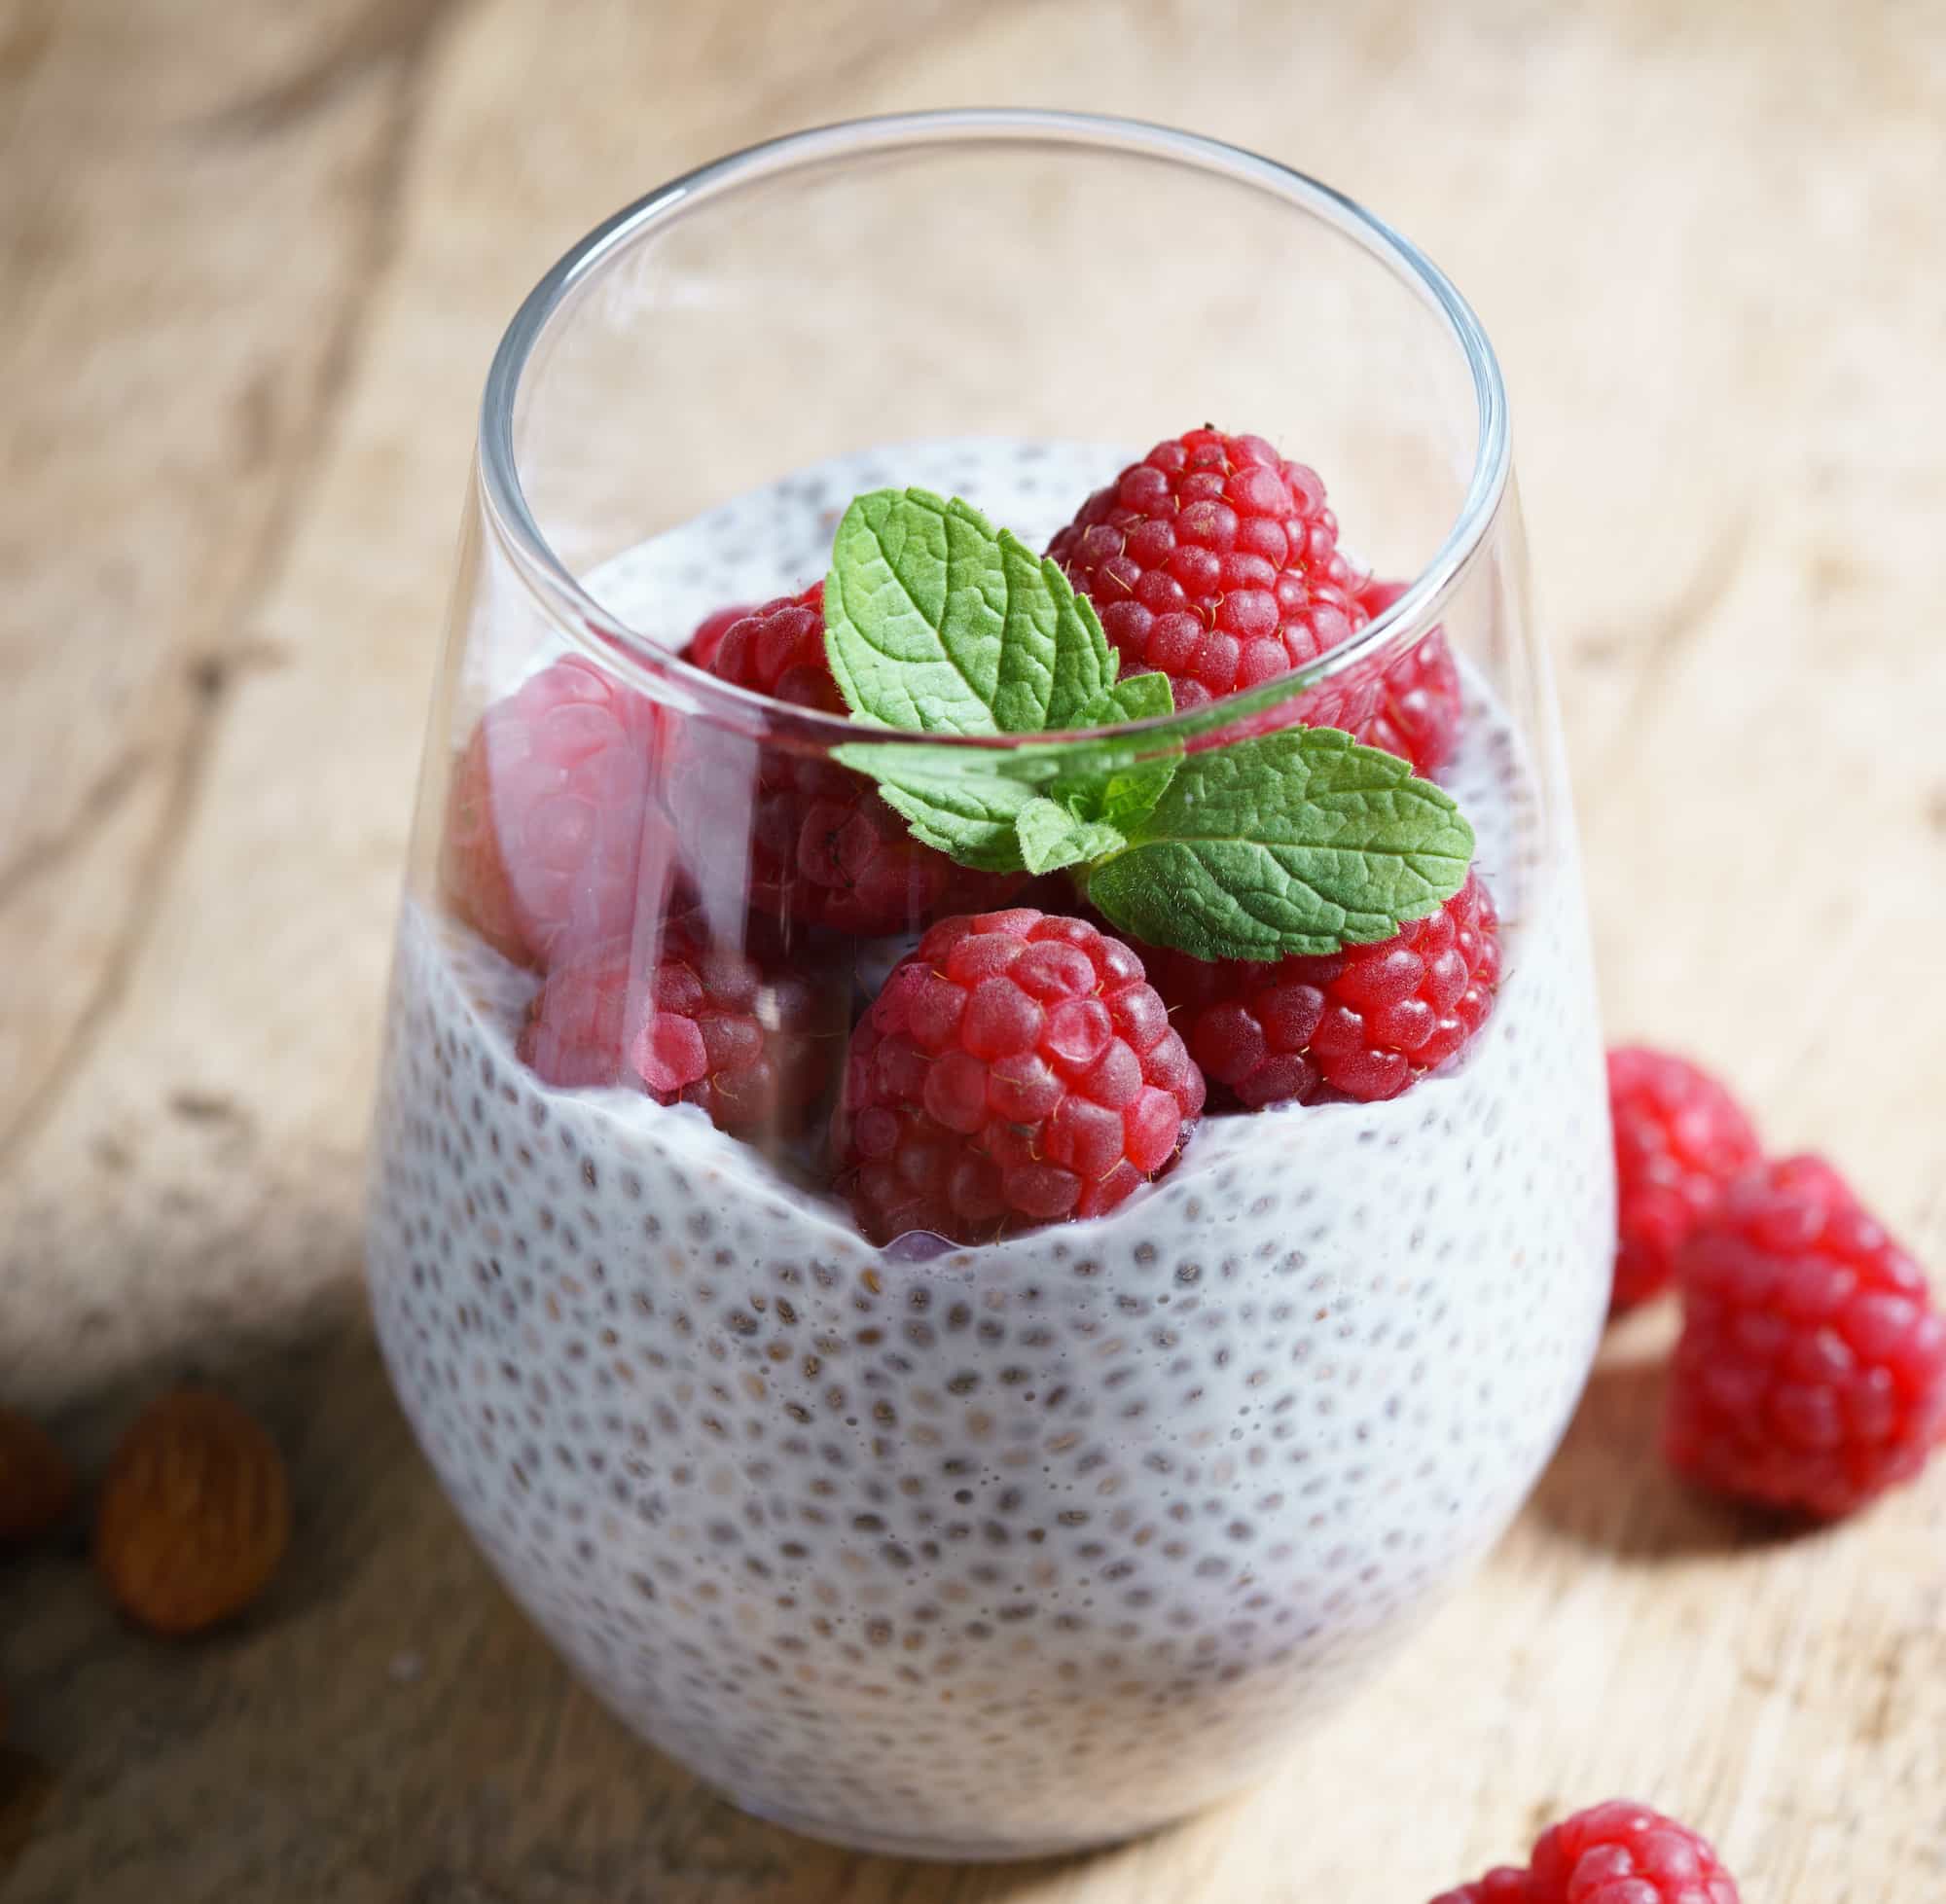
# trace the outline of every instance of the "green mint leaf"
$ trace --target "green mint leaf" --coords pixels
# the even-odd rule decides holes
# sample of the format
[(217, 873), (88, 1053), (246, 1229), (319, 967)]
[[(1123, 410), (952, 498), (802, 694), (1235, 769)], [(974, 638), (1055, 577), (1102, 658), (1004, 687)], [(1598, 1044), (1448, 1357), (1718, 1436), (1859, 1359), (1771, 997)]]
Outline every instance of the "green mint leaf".
[[(1152, 810), (1169, 785), (1180, 758), (1179, 743), (1165, 743), (1169, 751), (1142, 756), (1133, 744), (1104, 742), (1088, 750), (1084, 763), (1064, 772), (1055, 791), (1073, 810), (1125, 831)], [(1173, 711), (1173, 697), (1168, 675), (1150, 672), (1119, 680), (1086, 710), (1083, 726), (1098, 727), (1150, 719)]]
[(1022, 871), (1024, 863), (1016, 825), (1022, 810), (1037, 796), (1034, 786), (967, 762), (962, 766), (939, 762), (923, 749), (889, 741), (847, 743), (833, 750), (835, 760), (874, 778), (882, 795), (906, 820), (916, 838), (967, 867), (997, 872)]
[(1320, 954), (1391, 937), (1402, 923), (1432, 912), (1462, 885), (1473, 849), (1472, 830), (1443, 788), (1414, 775), (1408, 762), (1356, 743), (1341, 730), (1291, 728), (1277, 734), (1185, 757), (1152, 812), (1127, 829), (1128, 845), (1090, 868), (1087, 895), (1103, 914), (1136, 937), (1207, 958), (1273, 959), (1291, 954)]
[(1115, 662), (1091, 604), (1078, 596), (1060, 569), (964, 503), (915, 489), (874, 491), (853, 500), (839, 524), (824, 595), (827, 651), (840, 691), (855, 716), (912, 731), (984, 736), (1072, 727), (1114, 682)]
[(1022, 809), (1015, 824), (1025, 870), (1036, 876), (1098, 858), (1120, 848), (1125, 843), (1124, 835), (1113, 825), (1102, 821), (1083, 819), (1054, 799), (1035, 796)]
[(1169, 676), (1157, 670), (1119, 679), (1101, 693), (1086, 711), (1079, 725), (1086, 727), (1109, 726), (1158, 717), (1173, 711), (1173, 696)]

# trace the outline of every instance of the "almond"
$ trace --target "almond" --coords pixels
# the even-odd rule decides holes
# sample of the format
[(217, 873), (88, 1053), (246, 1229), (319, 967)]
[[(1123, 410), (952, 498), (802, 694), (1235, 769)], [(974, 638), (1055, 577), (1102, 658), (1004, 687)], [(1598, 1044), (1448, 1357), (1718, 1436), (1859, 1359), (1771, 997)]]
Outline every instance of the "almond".
[(16, 1412), (0, 1406), (0, 1547), (25, 1542), (61, 1521), (73, 1502), (75, 1489), (74, 1473), (49, 1435), (36, 1422)]
[(211, 1389), (182, 1388), (160, 1397), (125, 1434), (102, 1488), (95, 1530), (95, 1563), (112, 1596), (126, 1617), (160, 1635), (178, 1635), (198, 1632), (240, 1613), (259, 1596), (274, 1574), (288, 1544), (291, 1521), (289, 1487), (281, 1457), (266, 1431), (234, 1402)]

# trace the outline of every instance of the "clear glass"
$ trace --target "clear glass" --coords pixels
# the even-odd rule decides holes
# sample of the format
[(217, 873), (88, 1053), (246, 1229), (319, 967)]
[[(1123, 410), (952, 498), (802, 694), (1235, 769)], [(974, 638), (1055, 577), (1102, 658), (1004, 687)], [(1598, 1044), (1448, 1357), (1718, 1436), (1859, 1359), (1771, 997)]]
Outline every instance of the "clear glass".
[[(1531, 629), (1498, 371), (1470, 310), (1416, 250), (1330, 190), (1258, 158), (1167, 129), (1072, 116), (1008, 111), (917, 116), (825, 128), (738, 155), (660, 190), (577, 246), (523, 306), (493, 365), (405, 900), (373, 1155), (370, 1286), (394, 1383), (429, 1457), (494, 1567), (592, 1687), (633, 1726), (751, 1812), (853, 1845), (961, 1858), (1017, 1855), (1114, 1840), (1205, 1806), (1279, 1754), (1497, 1537), (1553, 1448), (1585, 1378), (1606, 1304), (1612, 1213), (1604, 1095), (1572, 828), (1545, 658)], [(910, 484), (963, 496), (1038, 546), (1150, 445), (1207, 421), (1258, 433), (1323, 475), (1367, 625), (1308, 668), (1200, 708), (1087, 740), (913, 740), (942, 784), (1041, 781), (1078, 752), (1225, 748), (1285, 722), (1369, 724), (1431, 672), (1464, 706), (1435, 770), (1469, 815), (1501, 927), (1493, 1014), (1456, 1056), (1375, 1102), (1340, 1095), (1250, 1112), (1215, 1093), (1155, 1177), (1099, 1215), (874, 1242), (847, 1201), (864, 1182), (847, 1054), (887, 974), (941, 916), (1010, 904), (1076, 915), (1072, 886), (962, 870), (916, 844), (833, 749), (858, 734), (813, 693), (772, 701), (678, 653), (711, 613), (801, 590), (823, 575), (837, 514), (857, 491)]]

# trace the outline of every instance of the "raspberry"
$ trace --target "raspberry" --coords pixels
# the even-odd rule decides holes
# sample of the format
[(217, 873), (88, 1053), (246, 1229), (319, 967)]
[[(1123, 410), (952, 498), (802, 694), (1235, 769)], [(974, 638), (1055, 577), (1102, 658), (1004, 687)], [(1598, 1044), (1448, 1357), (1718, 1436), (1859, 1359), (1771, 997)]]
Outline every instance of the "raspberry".
[(1617, 1799), (1586, 1810), (1547, 1829), (1535, 1844), (1526, 1871), (1501, 1866), (1477, 1883), (1444, 1894), (1432, 1904), (1740, 1904), (1738, 1888), (1708, 1842), (1694, 1831), (1639, 1804)]
[[(1315, 689), (1300, 705), (1300, 717), (1309, 724), (1347, 727), (1358, 741), (1409, 760), (1418, 773), (1428, 776), (1457, 752), (1463, 712), (1463, 692), (1457, 665), (1442, 629), (1435, 628), (1408, 650), (1384, 664), (1362, 665)], [(1357, 591), (1356, 601), (1367, 621), (1374, 620), (1406, 593), (1406, 583), (1368, 581)]]
[(519, 1040), (519, 1055), (545, 1082), (561, 1088), (614, 1086), (644, 1091), (661, 1103), (696, 1103), (722, 1131), (740, 1135), (793, 1134), (804, 1126), (837, 1065), (845, 1024), (842, 988), (821, 987), (814, 973), (769, 972), (740, 952), (704, 944), (700, 934), (672, 925), (654, 962), (644, 973), (626, 940), (582, 950), (554, 966), (533, 1002)]
[(825, 654), (821, 581), (794, 596), (780, 597), (739, 614), (722, 610), (703, 621), (691, 640), (689, 656), (717, 676), (758, 693), (798, 705), (840, 714), (847, 711)]
[(686, 657), (698, 666), (713, 671), (714, 659), (724, 636), (733, 626), (758, 612), (752, 605), (733, 605), (714, 611), (696, 628), (684, 651)]
[(1407, 924), (1390, 940), (1323, 956), (1293, 956), (1277, 962), (1203, 961), (1173, 951), (1152, 953), (1155, 983), (1181, 1020), (1188, 1048), (1214, 1089), (1248, 1109), (1288, 1101), (1311, 1102), (1331, 1093), (1367, 1101), (1397, 1096), (1423, 1072), (1452, 1058), (1477, 1033), (1491, 1014), (1499, 976), (1498, 919), (1491, 897), (1476, 872), (1437, 913)]
[[(1405, 652), (1368, 657), (1307, 692), (1294, 705), (1274, 708), (1252, 720), (1247, 732), (1271, 732), (1292, 724), (1341, 728), (1360, 742), (1409, 760), (1417, 773), (1430, 774), (1456, 754), (1463, 718), (1463, 686), (1443, 630), (1434, 628)], [(1367, 581), (1356, 592), (1357, 603), (1373, 620), (1406, 592), (1406, 583)]]
[(1836, 1519), (1917, 1475), (1946, 1427), (1946, 1320), (1933, 1306), (1920, 1268), (1857, 1203), (1840, 1175), (1820, 1158), (1801, 1156), (1764, 1166), (1736, 1181), (1684, 1243), (1676, 1261), (1685, 1318), (1673, 1368), (1664, 1448), (1676, 1470), (1703, 1486), (1774, 1507)]
[(968, 1243), (1030, 1225), (1104, 1212), (1169, 1165), (1204, 1103), (1204, 1082), (1132, 949), (1083, 919), (1019, 908), (940, 921), (893, 971), (853, 1035), (837, 1125), (840, 1179), (864, 1232), (880, 1243), (918, 1229)]
[(1368, 618), (1355, 596), (1356, 577), (1337, 547), (1337, 525), (1318, 477), (1306, 467), (1281, 460), (1270, 444), (1255, 436), (1226, 436), (1207, 426), (1160, 445), (1083, 504), (1073, 521), (1054, 537), (1048, 553), (1096, 607), (1125, 674), (1158, 668), (1170, 677), (1177, 708), (1192, 707), (1288, 672), (1350, 637)]
[[(719, 856), (726, 816), (748, 816), (748, 879), (752, 908), (775, 918), (869, 938), (903, 931), (947, 913), (1001, 904), (1021, 883), (1015, 877), (969, 871), (913, 838), (906, 823), (861, 776), (819, 758), (700, 732), (686, 734), (681, 759), (669, 774), (670, 797), (695, 864)], [(821, 584), (725, 621), (726, 610), (703, 623), (686, 653), (721, 679), (796, 705), (841, 714), (847, 711), (825, 656)]]
[(1440, 1894), (1430, 1904), (1525, 1904), (1527, 1873), (1522, 1868), (1501, 1866), (1489, 1872), (1480, 1880)]
[(1619, 1311), (1656, 1295), (1672, 1281), (1676, 1251), (1698, 1222), (1712, 1210), (1730, 1180), (1759, 1161), (1760, 1149), (1755, 1132), (1742, 1108), (1719, 1083), (1684, 1060), (1642, 1047), (1613, 1049), (1608, 1056), (1608, 1084), (1619, 1197), (1613, 1305)]
[(673, 877), (674, 854), (665, 816), (650, 792), (660, 735), (655, 707), (588, 662), (572, 657), (554, 663), (486, 710), (454, 768), (442, 850), (442, 880), (454, 911), (501, 952), (518, 963), (543, 965), (561, 948), (626, 932), (632, 923), (640, 879)]
[(1740, 1904), (1736, 1883), (1722, 1867), (1710, 1844), (1693, 1830), (1632, 1801), (1613, 1800), (1574, 1814), (1544, 1832), (1531, 1853), (1525, 1904)]

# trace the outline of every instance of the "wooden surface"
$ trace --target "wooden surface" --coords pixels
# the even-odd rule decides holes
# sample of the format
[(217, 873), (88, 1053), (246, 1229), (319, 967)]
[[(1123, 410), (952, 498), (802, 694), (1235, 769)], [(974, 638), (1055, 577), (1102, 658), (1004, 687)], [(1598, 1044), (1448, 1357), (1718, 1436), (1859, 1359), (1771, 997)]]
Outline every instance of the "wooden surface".
[(1326, 5), (517, 4), (515, 0), (7, 0), (0, 31), (0, 1396), (40, 1409), (91, 1459), (134, 1396), (190, 1368), (225, 1371), (268, 1415), (293, 1457), (302, 1522), (294, 1563), (257, 1618), (209, 1645), (165, 1650), (116, 1628), (72, 1546), (0, 1570), (0, 1677), (13, 1712), (0, 1776), (0, 1894), (11, 1904), (258, 1898), (428, 1904), (774, 1904), (935, 1898), (1089, 1904), (1349, 1897), (1410, 1904), (1521, 1846), (1548, 1813), (1622, 1789), (1665, 1803), (1716, 1834), (1754, 1904), (1919, 1904), (1946, 1893), (1946, 1473), (1852, 1527), (1783, 1543), (1676, 1491), (1652, 1460), (1660, 1320), (1622, 1333), (1538, 1497), (1485, 1572), (1377, 1686), (1251, 1798), (1175, 1833), (1087, 1861), (961, 1874), (844, 1855), (743, 1821), (629, 1737), (570, 1681), (490, 1580), (415, 1455), (371, 1351), (357, 1281), (359, 1165), (398, 870), (477, 393), (497, 329), (530, 281), (586, 225), (675, 168), (792, 124), (918, 103), (1088, 103), (1222, 131), (1328, 176), (1419, 236), (1475, 298), (1506, 362), (1541, 603), (1564, 686), (1611, 1026), (1698, 1049), (1745, 1087), (1779, 1144), (1829, 1147), (1919, 1251), (1946, 1265), (1946, 277), (1939, 269), (1946, 116), (1946, 9), (1884, 4)]

